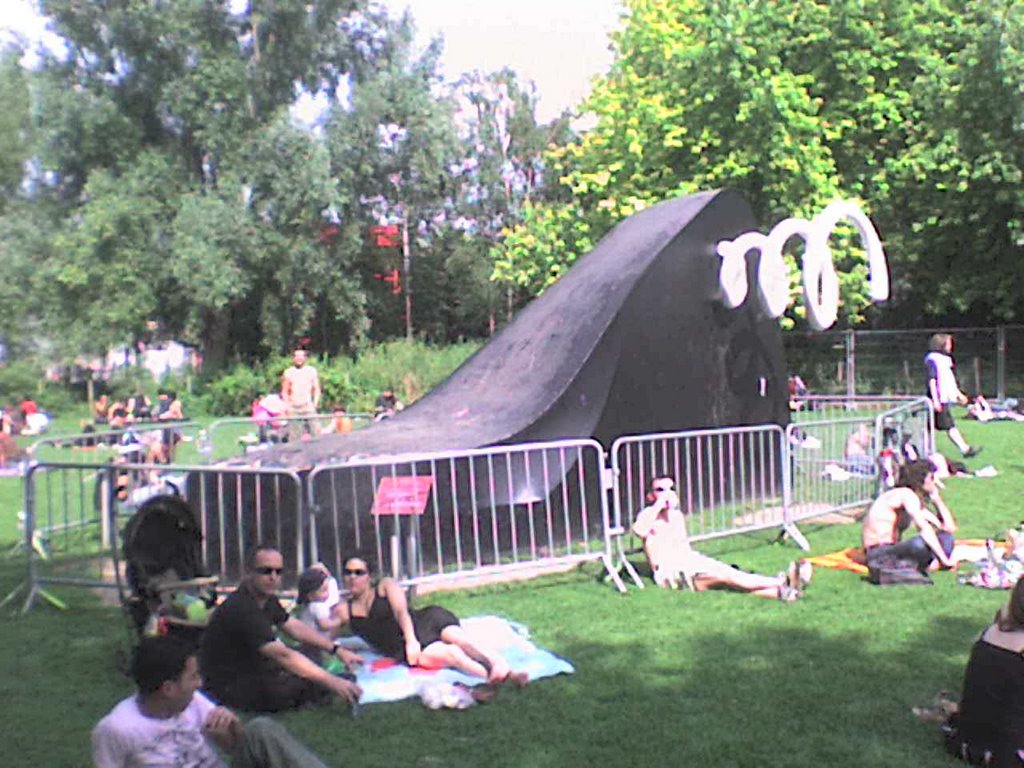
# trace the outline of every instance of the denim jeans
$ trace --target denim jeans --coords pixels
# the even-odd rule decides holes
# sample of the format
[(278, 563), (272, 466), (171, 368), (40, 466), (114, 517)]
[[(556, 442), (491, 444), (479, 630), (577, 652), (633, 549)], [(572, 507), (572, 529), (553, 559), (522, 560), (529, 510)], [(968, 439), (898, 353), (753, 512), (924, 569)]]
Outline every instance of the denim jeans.
[[(913, 561), (921, 571), (925, 571), (935, 558), (934, 552), (919, 534), (910, 538), (887, 545), (881, 545), (871, 548), (867, 553), (867, 563), (870, 568), (881, 557), (893, 557), (903, 560)], [(955, 539), (953, 535), (944, 531), (937, 531), (936, 535), (944, 552), (947, 557), (951, 555), (954, 547)]]

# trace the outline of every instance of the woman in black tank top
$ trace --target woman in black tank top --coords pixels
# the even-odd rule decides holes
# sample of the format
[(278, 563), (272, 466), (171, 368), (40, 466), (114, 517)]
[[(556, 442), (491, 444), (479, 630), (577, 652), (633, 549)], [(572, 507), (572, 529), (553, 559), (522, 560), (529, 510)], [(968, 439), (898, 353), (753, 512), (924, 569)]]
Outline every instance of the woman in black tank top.
[(523, 687), (529, 679), (527, 673), (512, 671), (502, 655), (473, 643), (457, 619), (449, 610), (435, 605), (416, 610), (409, 608), (403, 588), (390, 577), (373, 582), (369, 561), (361, 555), (353, 555), (345, 559), (342, 575), (350, 596), (346, 602), (338, 606), (343, 623), (349, 623), (352, 631), (386, 655), (413, 666), (432, 668), (451, 667), (470, 675), (487, 679), (490, 683), (511, 682)]

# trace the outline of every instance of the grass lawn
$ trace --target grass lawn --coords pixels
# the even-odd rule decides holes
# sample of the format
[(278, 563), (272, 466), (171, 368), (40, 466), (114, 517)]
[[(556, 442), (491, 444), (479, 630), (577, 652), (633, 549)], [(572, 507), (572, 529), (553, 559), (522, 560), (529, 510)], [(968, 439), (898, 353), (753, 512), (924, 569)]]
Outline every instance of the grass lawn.
[[(540, 644), (568, 658), (578, 669), (573, 675), (539, 681), (522, 691), (503, 691), (493, 703), (461, 712), (427, 710), (416, 701), (366, 706), (355, 720), (340, 706), (287, 714), (280, 719), (334, 766), (457, 766), (684, 765), (708, 768), (743, 766), (957, 766), (943, 754), (936, 728), (913, 717), (911, 706), (929, 703), (939, 690), (958, 690), (969, 646), (1007, 595), (959, 586), (951, 573), (937, 574), (935, 586), (878, 588), (849, 573), (819, 570), (805, 600), (791, 605), (731, 593), (680, 593), (649, 588), (622, 596), (600, 581), (596, 568), (516, 585), (445, 594), (437, 599), (462, 616), (497, 612), (529, 626)], [(130, 637), (124, 618), (82, 590), (57, 590), (72, 606), (63, 613), (41, 604), (24, 617), (5, 617), (0, 665), (0, 702), (8, 766), (89, 766), (89, 732), (95, 721), (132, 688), (114, 664)], [(1021, 425), (961, 423), (967, 438), (986, 447), (974, 466), (993, 463), (1001, 473), (996, 479), (951, 479), (944, 494), (967, 537), (986, 537), (1021, 521), (1024, 462)], [(770, 545), (771, 534), (714, 541), (716, 554), (751, 569), (774, 573), (799, 553), (791, 544)], [(816, 554), (855, 544), (860, 536), (858, 526), (802, 526)], [(0, 547), (9, 549), (18, 493), (0, 486)], [(6, 594), (23, 576), (20, 558), (0, 560), (0, 595)], [(952, 457), (955, 449), (941, 436), (939, 447)]]

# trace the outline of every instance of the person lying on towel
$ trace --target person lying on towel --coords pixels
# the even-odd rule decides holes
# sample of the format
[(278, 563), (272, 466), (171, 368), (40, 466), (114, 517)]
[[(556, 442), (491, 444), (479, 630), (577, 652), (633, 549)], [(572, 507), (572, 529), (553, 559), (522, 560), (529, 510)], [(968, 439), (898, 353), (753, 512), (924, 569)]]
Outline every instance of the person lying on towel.
[(638, 515), (631, 529), (644, 541), (644, 549), (657, 586), (677, 588), (684, 582), (697, 592), (713, 588), (722, 588), (749, 593), (757, 596), (791, 602), (799, 598), (811, 579), (813, 568), (807, 561), (792, 562), (788, 569), (774, 577), (746, 572), (702, 554), (692, 549), (687, 530), (685, 517), (680, 508), (679, 498), (674, 489), (674, 480), (669, 477), (657, 477), (652, 482), (647, 499), (649, 503)]
[(342, 576), (349, 598), (338, 603), (334, 609), (340, 625), (348, 624), (353, 632), (383, 654), (407, 665), (428, 668), (453, 668), (472, 676), (483, 678), (492, 684), (513, 683), (520, 687), (525, 686), (529, 678), (528, 673), (514, 671), (500, 654), (473, 641), (460, 624), (459, 619), (443, 607), (434, 605), (411, 610), (401, 585), (389, 577), (374, 582), (369, 555), (351, 554), (344, 561)]

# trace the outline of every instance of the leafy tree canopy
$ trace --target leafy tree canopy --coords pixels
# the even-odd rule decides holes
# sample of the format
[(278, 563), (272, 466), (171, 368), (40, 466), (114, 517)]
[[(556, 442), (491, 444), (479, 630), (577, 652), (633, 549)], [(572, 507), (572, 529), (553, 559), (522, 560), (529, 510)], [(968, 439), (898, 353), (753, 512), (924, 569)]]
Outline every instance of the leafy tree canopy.
[[(859, 198), (883, 233), (895, 279), (897, 303), (933, 314), (980, 309), (985, 319), (1010, 319), (1022, 311), (1020, 170), (1022, 6), (1018, 3), (864, 0), (681, 0), (671, 3), (629, 0), (623, 27), (612, 37), (617, 57), (584, 106), (596, 115), (597, 125), (577, 142), (547, 155), (572, 199), (536, 213), (507, 237), (495, 278), (541, 289), (618, 220), (658, 200), (699, 190), (729, 186), (742, 190), (766, 230), (785, 216), (811, 215), (837, 196)], [(840, 258), (846, 321), (860, 322), (867, 303), (863, 255), (841, 234), (832, 244)]]

